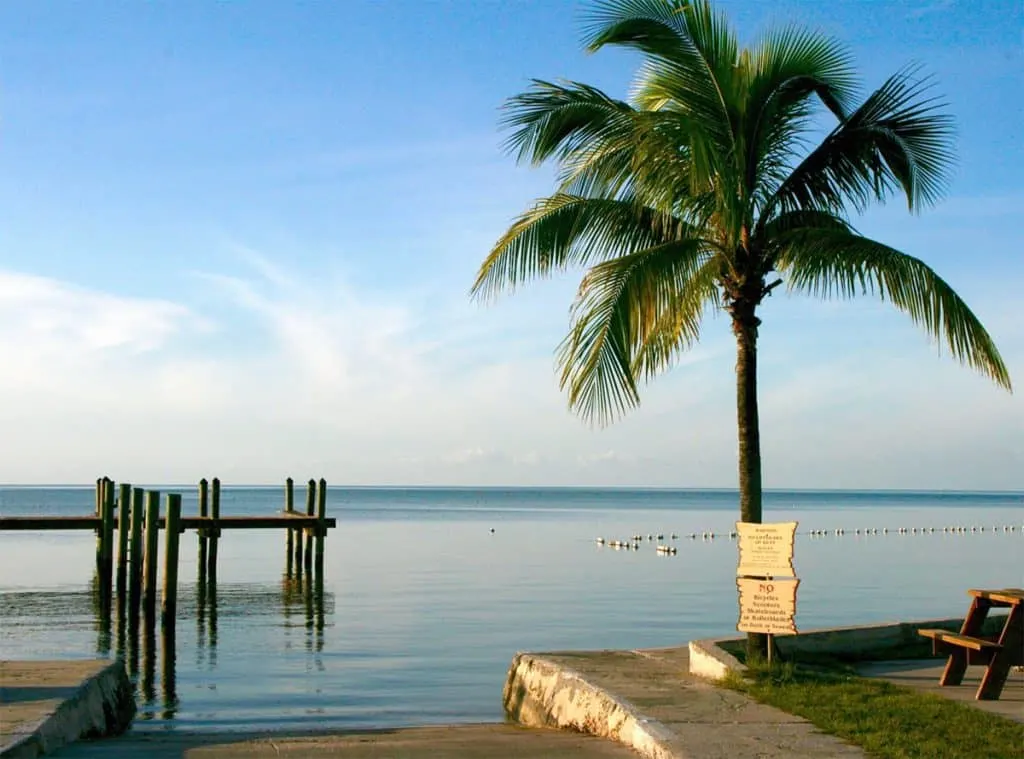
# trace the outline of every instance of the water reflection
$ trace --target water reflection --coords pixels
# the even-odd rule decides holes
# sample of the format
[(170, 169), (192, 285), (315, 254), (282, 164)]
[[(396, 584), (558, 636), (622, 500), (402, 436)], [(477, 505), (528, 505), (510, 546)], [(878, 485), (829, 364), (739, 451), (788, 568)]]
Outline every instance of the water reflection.
[(161, 685), (163, 704), (162, 719), (167, 720), (173, 720), (179, 703), (176, 691), (176, 634), (173, 626), (163, 627), (161, 634)]
[(142, 638), (142, 665), (141, 678), (135, 681), (137, 690), (141, 695), (142, 705), (150, 706), (156, 702), (155, 679), (156, 646), (155, 637), (155, 628), (146, 625)]
[[(64, 617), (70, 608), (86, 606), (91, 623), (97, 631), (97, 653), (102, 656), (113, 655), (123, 660), (130, 677), (136, 686), (140, 719), (173, 721), (181, 709), (181, 696), (179, 685), (179, 645), (194, 649), (189, 677), (207, 677), (217, 671), (218, 625), (225, 618), (232, 620), (232, 628), (259, 625), (261, 619), (282, 619), (286, 637), (294, 630), (303, 632), (303, 649), (310, 657), (305, 668), (325, 671), (323, 660), (325, 620), (334, 610), (335, 596), (325, 591), (323, 577), (304, 570), (304, 562), (288, 562), (278, 587), (259, 584), (228, 584), (218, 587), (200, 563), (199, 582), (179, 587), (178, 620), (157, 630), (156, 615), (132, 614), (130, 604), (118, 604), (114, 630), (99, 598), (98, 578), (94, 577), (87, 592), (42, 594), (50, 597), (44, 604), (55, 614)], [(25, 605), (36, 606), (40, 601), (40, 594), (0, 594), (16, 608), (19, 616), (26, 614)], [(216, 689), (216, 681), (209, 681), (206, 687)], [(25, 596), (16, 601), (12, 595)]]

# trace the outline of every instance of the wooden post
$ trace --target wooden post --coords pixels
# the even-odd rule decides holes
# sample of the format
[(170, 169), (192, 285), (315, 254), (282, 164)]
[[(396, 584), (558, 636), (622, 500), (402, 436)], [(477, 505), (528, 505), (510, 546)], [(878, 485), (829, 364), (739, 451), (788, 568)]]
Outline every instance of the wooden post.
[(110, 616), (113, 572), (113, 540), (114, 518), (114, 483), (108, 479), (104, 482), (102, 511), (101, 570), (99, 574), (101, 601), (101, 611), (108, 620)]
[[(305, 570), (308, 576), (312, 576), (313, 566), (313, 538), (315, 530), (307, 528), (303, 531), (305, 534)], [(307, 486), (306, 515), (310, 517), (314, 516), (316, 501), (315, 481), (311, 479)]]
[(166, 541), (165, 546), (162, 605), (162, 626), (167, 627), (175, 627), (176, 609), (179, 539), (181, 531), (181, 494), (167, 494), (167, 510), (165, 536)]
[[(317, 491), (316, 509), (318, 521), (315, 532), (316, 536), (315, 549), (315, 571), (318, 582), (322, 585), (324, 556), (324, 547), (326, 532), (325, 522), (326, 518), (327, 484), (325, 479), (321, 477)], [(314, 484), (311, 479), (310, 484)]]
[(144, 589), (143, 606), (147, 627), (153, 627), (155, 618), (157, 572), (158, 552), (159, 509), (160, 491), (146, 491), (145, 543), (144, 572)]
[[(106, 477), (96, 479), (95, 504), (95, 517), (102, 519), (104, 496), (104, 490)], [(95, 529), (96, 537), (96, 546), (95, 559), (97, 574), (99, 576), (102, 566), (102, 555), (103, 537), (102, 524)]]
[[(299, 534), (297, 530), (287, 526), (286, 531), (286, 575), (290, 577), (293, 569), (293, 561), (294, 543)], [(287, 477), (285, 485), (285, 499), (284, 510), (286, 514), (290, 514), (294, 508), (294, 483), (292, 477)]]
[(145, 492), (140, 488), (134, 488), (132, 495), (129, 558), (129, 624), (133, 629), (137, 625), (141, 596), (141, 586), (143, 567), (143, 554), (142, 529), (145, 503), (144, 505)]
[(295, 539), (294, 542), (294, 562), (295, 574), (297, 578), (301, 578), (303, 570), (303, 546), (304, 542), (302, 532), (300, 528), (294, 528)]
[[(207, 568), (207, 584), (212, 588), (216, 585), (218, 548), (220, 529), (217, 525), (210, 528)], [(221, 485), (219, 478), (213, 478), (211, 485), (211, 494), (210, 514), (213, 520), (220, 519), (220, 507)]]
[(117, 596), (119, 611), (124, 609), (126, 597), (128, 557), (128, 543), (130, 524), (132, 489), (131, 484), (121, 483), (120, 488), (118, 506), (117, 534), (118, 540), (117, 573), (116, 578)]
[[(198, 531), (198, 593), (199, 605), (201, 610), (205, 600), (205, 589), (207, 570), (208, 532), (206, 527), (201, 527)], [(209, 488), (208, 481), (204, 478), (198, 483), (198, 504), (199, 516), (203, 518), (208, 517), (209, 509)]]
[(316, 482), (314, 479), (310, 479), (307, 484), (306, 514), (310, 516), (315, 513), (316, 505)]

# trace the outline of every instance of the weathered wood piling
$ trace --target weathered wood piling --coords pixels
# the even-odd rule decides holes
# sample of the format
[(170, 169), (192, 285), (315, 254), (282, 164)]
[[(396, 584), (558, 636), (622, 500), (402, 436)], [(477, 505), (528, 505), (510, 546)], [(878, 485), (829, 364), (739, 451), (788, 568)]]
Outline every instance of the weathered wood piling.
[(98, 570), (100, 603), (103, 614), (109, 619), (111, 607), (113, 564), (114, 499), (114, 483), (105, 477), (102, 486), (102, 498), (100, 530), (101, 536), (99, 543)]
[[(313, 566), (313, 536), (315, 531), (309, 527), (305, 527), (300, 534), (305, 533), (305, 571), (308, 576), (312, 576)], [(310, 479), (307, 485), (306, 514), (309, 517), (313, 517), (315, 513), (316, 491), (316, 484), (314, 480)]]
[(129, 598), (128, 606), (129, 624), (133, 629), (137, 626), (140, 607), (143, 566), (143, 544), (142, 533), (145, 503), (145, 491), (140, 488), (135, 488), (132, 493), (132, 500), (130, 526), (128, 594)]
[(167, 510), (165, 536), (165, 560), (164, 565), (161, 620), (163, 627), (174, 627), (176, 618), (178, 567), (179, 539), (181, 531), (181, 494), (169, 493), (167, 497)]
[[(326, 510), (327, 494), (327, 484), (325, 479), (321, 477), (317, 493), (317, 514), (318, 522), (316, 528), (315, 565), (315, 576), (320, 589), (322, 592), (323, 578), (325, 537), (327, 532)], [(310, 483), (311, 487), (313, 483), (311, 479)]]
[(209, 527), (208, 534), (207, 582), (210, 588), (216, 587), (217, 575), (218, 546), (221, 529), (217, 521), (220, 517), (221, 483), (219, 478), (214, 477), (211, 483), (211, 492), (210, 515), (216, 524)]
[(160, 491), (146, 491), (145, 545), (143, 607), (147, 627), (153, 627), (155, 619), (158, 555), (159, 507)]
[[(289, 526), (286, 530), (286, 574), (290, 576), (293, 570), (294, 558), (293, 554), (295, 541), (297, 537), (297, 532)], [(294, 484), (293, 480), (290, 476), (286, 481), (285, 486), (285, 493), (284, 510), (285, 514), (289, 514), (294, 511)]]
[[(203, 527), (197, 530), (198, 536), (198, 574), (200, 607), (205, 599), (205, 589), (207, 578), (208, 546), (208, 528)], [(201, 519), (209, 516), (209, 483), (204, 477), (198, 484), (198, 512)]]
[(120, 484), (117, 506), (117, 565), (116, 582), (119, 617), (124, 612), (125, 608), (127, 585), (128, 551), (128, 543), (131, 508), (132, 486), (126, 483)]

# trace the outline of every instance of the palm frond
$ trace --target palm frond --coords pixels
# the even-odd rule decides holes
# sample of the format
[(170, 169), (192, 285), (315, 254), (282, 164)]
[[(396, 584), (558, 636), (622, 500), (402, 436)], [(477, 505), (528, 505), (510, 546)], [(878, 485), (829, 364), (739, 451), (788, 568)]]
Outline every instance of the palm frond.
[(897, 189), (903, 190), (911, 212), (937, 200), (943, 190), (947, 172), (953, 160), (951, 117), (941, 112), (943, 105), (937, 98), (926, 96), (931, 84), (925, 79), (918, 79), (911, 68), (892, 76), (846, 119), (835, 128), (792, 172), (773, 194), (761, 216), (765, 223), (775, 212), (805, 208), (838, 211), (850, 203), (858, 210), (864, 210), (871, 201), (884, 199)]
[(787, 277), (791, 288), (823, 297), (851, 297), (859, 293), (877, 293), (906, 313), (932, 337), (945, 341), (953, 357), (986, 375), (1008, 390), (1012, 389), (1008, 371), (992, 339), (968, 306), (943, 279), (922, 261), (878, 242), (841, 229), (803, 229), (788, 235), (775, 267)]
[(669, 241), (692, 236), (694, 231), (684, 222), (646, 207), (629, 198), (590, 198), (566, 194), (557, 194), (541, 200), (517, 219), (495, 245), (483, 263), (470, 294), (486, 300), (505, 288), (513, 289), (524, 282), (572, 266), (582, 266), (617, 256), (628, 255)]
[[(664, 328), (665, 315), (684, 298), (698, 299), (701, 289), (690, 292), (692, 278), (711, 255), (700, 239), (683, 239), (608, 260), (593, 267), (584, 278), (572, 311), (573, 322), (570, 332), (557, 351), (561, 371), (561, 388), (568, 389), (570, 406), (588, 420), (607, 423), (639, 401), (633, 360), (657, 328)], [(700, 318), (680, 320), (679, 340), (686, 343), (697, 339)]]
[(715, 201), (714, 187), (694, 174), (688, 141), (687, 126), (677, 114), (637, 111), (632, 116), (631, 123), (621, 125), (573, 152), (561, 164), (559, 192), (594, 197), (637, 197), (643, 204), (685, 220), (695, 227), (703, 227), (710, 217)]
[(778, 240), (785, 241), (789, 234), (805, 230), (816, 229), (835, 231), (854, 232), (853, 228), (846, 219), (841, 216), (825, 211), (810, 209), (799, 209), (781, 214), (765, 225), (764, 233), (765, 240), (770, 242)]
[(723, 260), (718, 256), (710, 256), (690, 277), (684, 289), (672, 294), (664, 301), (661, 313), (654, 318), (646, 336), (637, 349), (632, 362), (631, 370), (634, 377), (648, 380), (669, 369), (680, 355), (694, 345), (699, 340), (701, 323), (705, 312), (716, 303), (720, 295), (718, 283), (723, 275)]
[(586, 148), (593, 142), (603, 142), (631, 132), (634, 109), (627, 103), (611, 98), (596, 88), (573, 82), (558, 84), (541, 80), (533, 80), (531, 88), (505, 102), (506, 114), (502, 122), (504, 127), (514, 129), (504, 145), (508, 150), (515, 153), (518, 161), (539, 165), (553, 157), (562, 161), (575, 151)]
[(814, 95), (840, 120), (845, 119), (855, 96), (857, 79), (849, 52), (835, 40), (794, 25), (767, 33), (746, 61), (743, 142), (746, 151), (744, 171), (748, 199), (763, 201), (769, 190), (777, 186), (792, 163), (797, 149), (801, 147), (813, 108), (811, 99)]
[(694, 129), (699, 129), (703, 139), (694, 141), (695, 158), (721, 167), (734, 146), (732, 125), (734, 113), (730, 105), (733, 72), (738, 53), (738, 44), (723, 15), (714, 13), (707, 0), (607, 0), (596, 4), (584, 39), (588, 50), (595, 51), (607, 45), (630, 47), (644, 54), (646, 58), (635, 92), (635, 101), (640, 109), (655, 110), (670, 107), (691, 119)]

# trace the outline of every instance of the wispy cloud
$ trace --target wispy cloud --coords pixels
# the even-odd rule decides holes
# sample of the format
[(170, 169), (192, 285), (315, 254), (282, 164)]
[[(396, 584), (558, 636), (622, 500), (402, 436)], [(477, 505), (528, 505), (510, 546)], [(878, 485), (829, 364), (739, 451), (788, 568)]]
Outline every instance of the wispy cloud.
[(168, 301), (115, 296), (43, 277), (0, 270), (0, 325), (5, 341), (17, 340), (22, 349), (31, 352), (33, 348), (63, 352), (87, 352), (118, 348), (136, 351), (150, 351), (160, 347), (187, 326), (197, 327), (208, 326), (185, 307)]
[[(190, 305), (96, 291), (8, 271), (0, 275), (0, 351), (14, 360), (0, 374), (0, 423), (19, 431), (18, 445), (0, 458), (0, 481), (42, 481), (53, 479), (87, 481), (115, 466), (136, 479), (185, 480), (216, 474), (228, 481), (277, 482), (290, 474), (359, 483), (424, 483), (617, 484), (727, 486), (735, 479), (734, 358), (726, 324), (710, 323), (707, 345), (643, 391), (643, 406), (607, 429), (593, 430), (565, 409), (549, 351), (503, 352), (493, 325), (512, 321), (509, 309), (494, 315), (463, 307), (428, 308), (429, 300), (359, 290), (335, 274), (304, 277), (274, 258), (241, 248), (221, 271), (203, 273)], [(863, 356), (824, 351), (829, 332), (803, 333), (796, 323), (765, 338), (761, 403), (766, 485), (861, 486), (1011, 486), (1024, 452), (1013, 441), (1024, 421), (1021, 404), (947, 359), (929, 358), (918, 335), (907, 329), (908, 351), (900, 340)], [(1012, 307), (989, 326), (1010, 326), (1003, 347), (1008, 361), (1020, 364), (1024, 350)], [(922, 461), (940, 470), (943, 457), (958, 460), (928, 480)], [(549, 336), (532, 337), (554, 343), (564, 327), (560, 322)], [(450, 343), (436, 336), (460, 332), (464, 336)], [(501, 339), (519, 340), (516, 329), (505, 329)]]
[(953, 10), (956, 4), (956, 0), (926, 0), (926, 1), (907, 8), (906, 14), (907, 18), (914, 19), (920, 19), (932, 15), (944, 13)]

